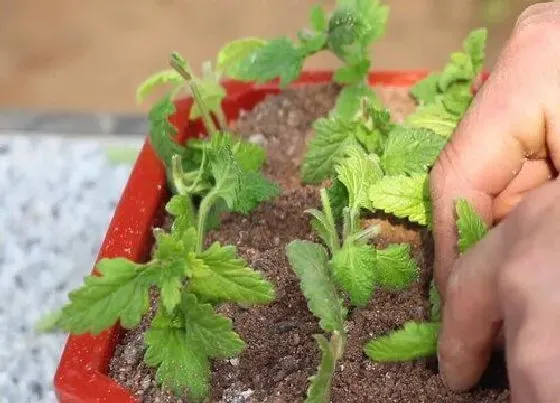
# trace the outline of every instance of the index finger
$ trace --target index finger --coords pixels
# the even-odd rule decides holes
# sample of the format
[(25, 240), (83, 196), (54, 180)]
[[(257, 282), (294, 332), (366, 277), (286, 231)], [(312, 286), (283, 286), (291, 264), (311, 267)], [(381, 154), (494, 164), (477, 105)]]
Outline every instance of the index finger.
[(449, 271), (457, 255), (454, 204), (458, 198), (464, 198), (472, 204), (489, 226), (494, 222), (493, 205), (494, 198), (507, 187), (521, 170), (528, 158), (544, 158), (547, 153), (545, 136), (546, 122), (545, 116), (553, 120), (546, 109), (546, 105), (560, 105), (553, 89), (559, 81), (549, 43), (543, 41), (542, 29), (527, 29), (514, 36), (502, 53), (492, 74), (480, 90), (436, 162), (430, 175), (433, 212), (433, 232), (435, 248), (434, 265), (434, 278), (441, 294), (445, 299), (445, 286)]

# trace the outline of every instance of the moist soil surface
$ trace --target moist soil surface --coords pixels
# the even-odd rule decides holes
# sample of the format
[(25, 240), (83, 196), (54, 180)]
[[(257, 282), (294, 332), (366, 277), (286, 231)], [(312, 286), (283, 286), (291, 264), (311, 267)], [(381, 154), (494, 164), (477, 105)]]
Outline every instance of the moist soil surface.
[[(245, 308), (228, 304), (220, 306), (218, 310), (232, 319), (235, 329), (247, 343), (247, 349), (236, 359), (214, 361), (212, 378), (212, 402), (252, 403), (263, 402), (303, 402), (309, 378), (315, 371), (319, 362), (320, 354), (312, 335), (321, 332), (316, 318), (310, 314), (296, 277), (288, 264), (285, 254), (285, 246), (294, 239), (318, 240), (313, 233), (304, 210), (319, 207), (318, 187), (301, 185), (299, 171), (306, 145), (312, 136), (311, 123), (319, 117), (325, 116), (333, 105), (339, 89), (334, 83), (286, 91), (280, 95), (269, 97), (250, 112), (243, 113), (235, 125), (238, 132), (268, 149), (268, 161), (264, 173), (282, 186), (284, 192), (274, 201), (263, 204), (248, 216), (225, 214), (220, 229), (209, 233), (207, 244), (216, 241), (237, 246), (240, 255), (254, 268), (261, 271), (275, 286), (277, 297), (270, 305)], [(391, 402), (508, 402), (509, 396), (502, 356), (498, 355), (476, 389), (465, 393), (453, 393), (445, 388), (437, 371), (437, 364), (433, 358), (406, 363), (384, 364), (370, 362), (363, 352), (363, 346), (372, 338), (398, 328), (410, 320), (428, 320), (429, 310), (427, 292), (432, 270), (432, 240), (428, 231), (407, 222), (376, 214), (366, 220), (380, 224), (381, 234), (374, 242), (381, 248), (395, 242), (410, 242), (420, 270), (419, 279), (405, 291), (393, 292), (377, 290), (367, 307), (351, 309), (348, 317), (349, 337), (344, 357), (339, 363), (332, 385), (332, 403)], [(150, 312), (139, 327), (125, 334), (110, 364), (110, 376), (132, 392), (141, 402), (189, 402), (186, 397), (178, 398), (159, 388), (154, 380), (155, 370), (143, 364), (143, 334), (154, 313), (157, 299), (154, 295)], [(400, 121), (415, 108), (405, 89), (379, 88), (377, 92), (384, 103), (391, 110), (394, 121)]]

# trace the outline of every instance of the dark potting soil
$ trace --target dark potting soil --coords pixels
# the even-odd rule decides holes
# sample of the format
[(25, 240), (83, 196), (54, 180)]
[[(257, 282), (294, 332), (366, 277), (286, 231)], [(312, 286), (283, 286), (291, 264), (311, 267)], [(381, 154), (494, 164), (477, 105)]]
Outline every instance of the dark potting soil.
[[(275, 286), (277, 297), (274, 303), (264, 306), (244, 308), (228, 304), (219, 307), (219, 311), (232, 319), (235, 329), (247, 343), (247, 349), (236, 359), (214, 361), (212, 378), (212, 402), (249, 403), (290, 403), (304, 401), (309, 378), (315, 371), (321, 356), (312, 335), (321, 332), (317, 320), (309, 312), (297, 279), (287, 262), (285, 247), (293, 239), (317, 240), (311, 230), (306, 209), (319, 207), (318, 188), (300, 185), (299, 169), (307, 143), (313, 134), (311, 124), (317, 118), (325, 115), (333, 105), (339, 89), (336, 85), (330, 84), (286, 91), (278, 96), (270, 97), (250, 112), (243, 113), (236, 125), (238, 132), (265, 146), (268, 152), (268, 163), (264, 172), (283, 187), (283, 192), (277, 200), (262, 205), (250, 215), (225, 214), (220, 229), (209, 234), (207, 243), (218, 240), (225, 244), (237, 245), (240, 255), (254, 268), (261, 271)], [(405, 291), (397, 292), (377, 291), (367, 307), (351, 310), (348, 323), (349, 333), (348, 345), (335, 375), (332, 390), (332, 403), (399, 402), (463, 402), (467, 403), (506, 402), (509, 397), (503, 361), (499, 355), (478, 387), (474, 391), (458, 394), (446, 389), (437, 372), (437, 363), (432, 359), (406, 363), (387, 364), (373, 363), (363, 354), (363, 347), (371, 338), (398, 328), (408, 320), (428, 320), (427, 290), (432, 268), (432, 239), (427, 231), (404, 221), (377, 214), (367, 219), (380, 225), (382, 233), (375, 242), (380, 248), (394, 242), (410, 242), (421, 273), (418, 281)], [(143, 402), (188, 402), (186, 398), (177, 398), (157, 386), (154, 380), (155, 370), (143, 364), (143, 334), (153, 315), (158, 300), (154, 295), (151, 311), (139, 327), (126, 333), (110, 364), (110, 375)], [(415, 108), (405, 89), (377, 89), (384, 103), (391, 110), (394, 120), (400, 121)]]

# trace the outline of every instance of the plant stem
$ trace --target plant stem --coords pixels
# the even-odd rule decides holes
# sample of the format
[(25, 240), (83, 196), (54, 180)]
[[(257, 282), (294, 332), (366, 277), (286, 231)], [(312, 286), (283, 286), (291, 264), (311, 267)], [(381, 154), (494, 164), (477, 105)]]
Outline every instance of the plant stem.
[(204, 102), (198, 87), (194, 81), (191, 73), (186, 68), (186, 64), (178, 54), (173, 53), (170, 60), (170, 65), (175, 70), (186, 80), (191, 90), (194, 100), (199, 107), (203, 121), (210, 135), (217, 134), (218, 131)]
[(203, 245), (205, 236), (205, 226), (207, 218), (211, 208), (217, 199), (217, 195), (214, 191), (210, 191), (202, 200), (199, 207), (198, 222), (197, 228), (198, 234), (197, 247), (196, 251), (200, 253), (203, 249)]
[(224, 131), (228, 129), (228, 123), (222, 108), (221, 109), (221, 105), (217, 110), (217, 116), (219, 125), (222, 131)]

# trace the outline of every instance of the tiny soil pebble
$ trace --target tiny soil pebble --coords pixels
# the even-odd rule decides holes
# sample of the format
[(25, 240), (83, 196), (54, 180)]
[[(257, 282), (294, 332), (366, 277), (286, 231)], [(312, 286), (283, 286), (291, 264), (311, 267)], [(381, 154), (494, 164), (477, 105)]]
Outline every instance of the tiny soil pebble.
[[(250, 112), (243, 113), (235, 125), (236, 131), (267, 148), (268, 159), (264, 174), (281, 185), (283, 192), (275, 201), (264, 203), (248, 216), (225, 214), (220, 229), (209, 233), (207, 244), (216, 241), (237, 246), (240, 255), (254, 268), (261, 271), (275, 286), (277, 297), (270, 305), (247, 308), (226, 304), (219, 307), (219, 311), (232, 319), (235, 329), (247, 343), (247, 348), (238, 358), (213, 361), (211, 402), (247, 403), (268, 402), (304, 402), (309, 377), (316, 371), (320, 354), (312, 335), (321, 332), (316, 318), (310, 314), (298, 282), (287, 261), (284, 248), (293, 239), (316, 240), (304, 210), (319, 207), (318, 187), (301, 185), (299, 171), (307, 143), (313, 137), (312, 122), (328, 113), (334, 104), (339, 88), (335, 83), (285, 91), (279, 95), (269, 97)], [(498, 356), (476, 389), (463, 393), (451, 393), (442, 383), (433, 359), (405, 363), (385, 364), (370, 362), (363, 352), (363, 346), (372, 338), (398, 328), (408, 320), (428, 320), (427, 291), (432, 269), (432, 239), (427, 231), (407, 222), (376, 214), (367, 218), (380, 224), (381, 234), (375, 241), (380, 248), (394, 242), (407, 242), (412, 245), (415, 258), (421, 270), (419, 279), (405, 291), (395, 292), (376, 291), (367, 307), (351, 309), (349, 316), (349, 341), (343, 358), (338, 365), (332, 387), (332, 403), (390, 402), (508, 402), (509, 393), (502, 357)], [(143, 334), (153, 315), (158, 299), (154, 296), (150, 312), (139, 327), (125, 334), (110, 364), (110, 376), (132, 392), (142, 402), (180, 403), (189, 401), (186, 397), (177, 398), (158, 387), (154, 379), (155, 370), (143, 364)], [(394, 120), (399, 122), (416, 107), (404, 88), (376, 88), (378, 95), (391, 112)]]

